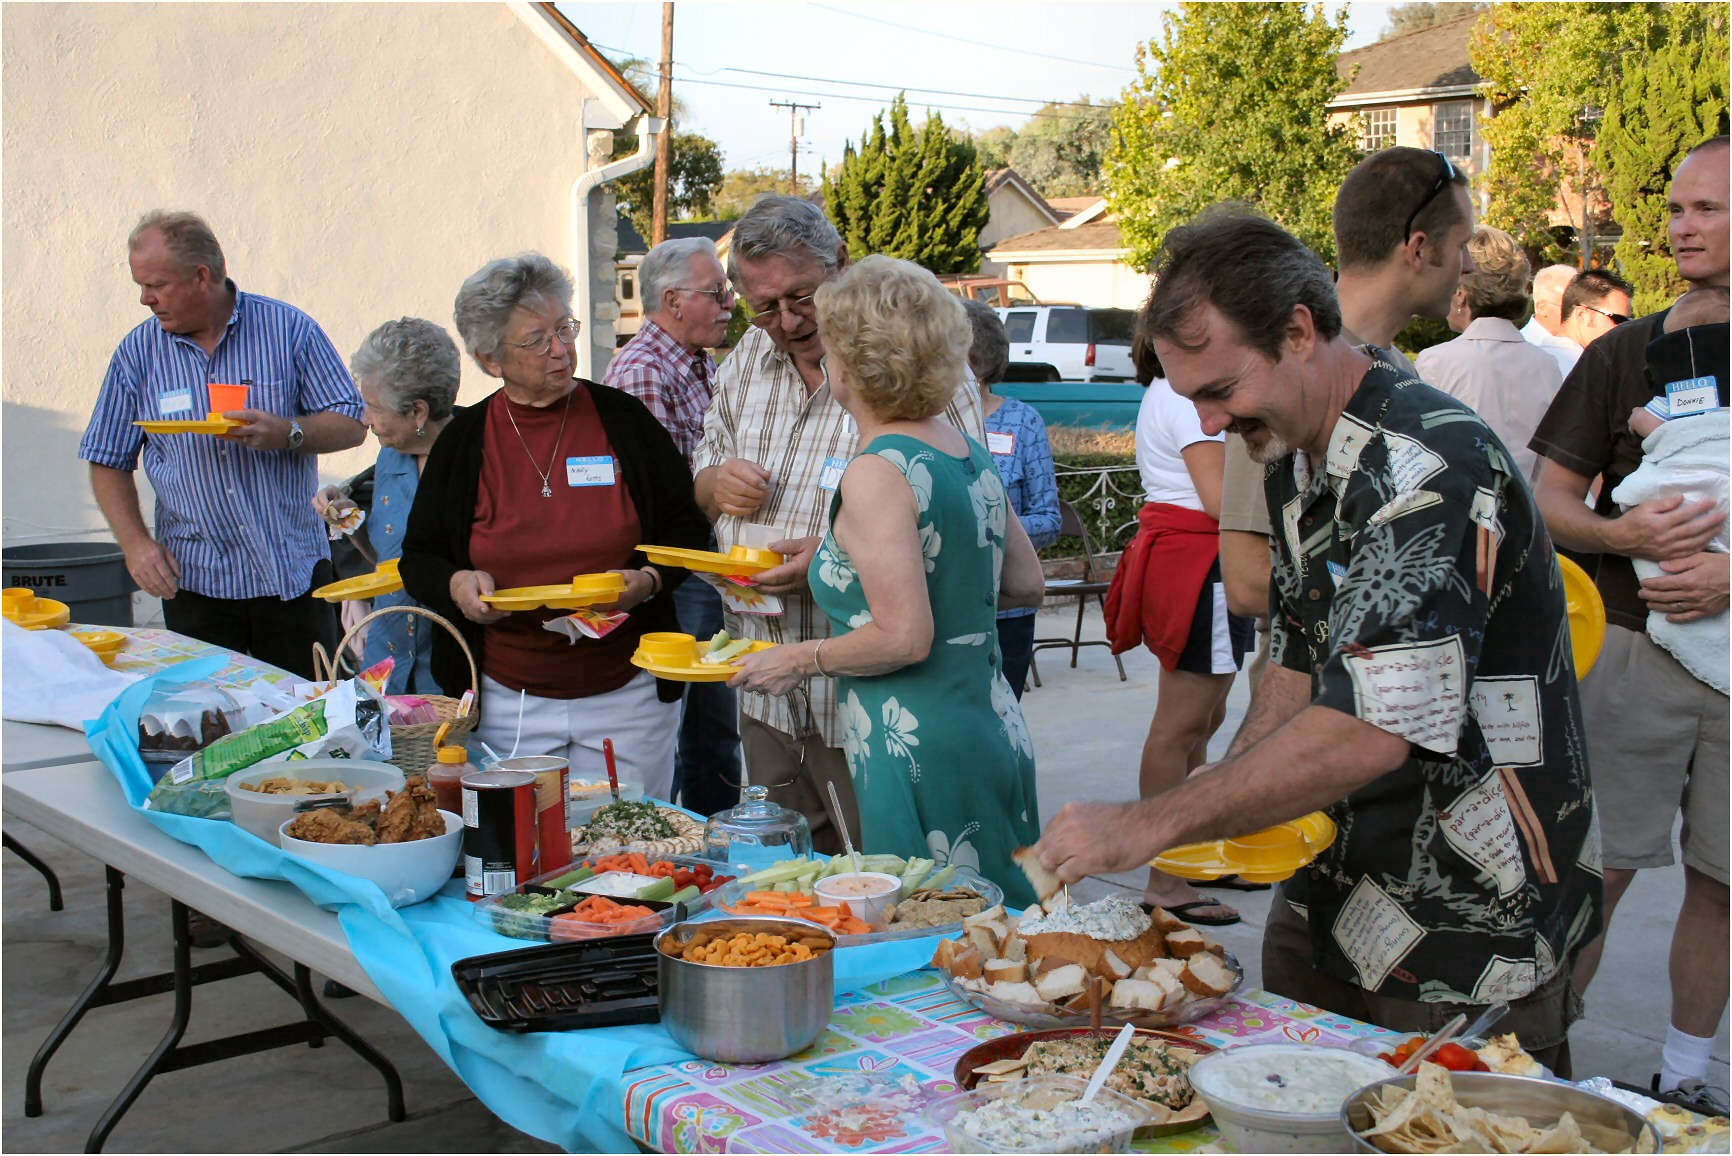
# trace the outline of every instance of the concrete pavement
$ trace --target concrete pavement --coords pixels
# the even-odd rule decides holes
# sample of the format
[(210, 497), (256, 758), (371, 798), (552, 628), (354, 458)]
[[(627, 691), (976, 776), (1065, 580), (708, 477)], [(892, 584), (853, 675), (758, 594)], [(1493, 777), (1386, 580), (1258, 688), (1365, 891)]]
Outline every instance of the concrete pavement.
[[(332, 1011), (393, 1059), (404, 1079), (410, 1118), (400, 1125), (386, 1122), (383, 1085), (374, 1071), (334, 1041), (317, 1050), (297, 1046), (156, 1078), (110, 1137), (110, 1151), (518, 1152), (554, 1150), (494, 1118), (396, 1013), (361, 998), (327, 1002)], [(67, 911), (50, 913), (40, 877), (13, 855), (0, 856), (3, 891), (0, 1110), (6, 1151), (76, 1151), (100, 1113), (163, 1033), (172, 1003), (164, 996), (91, 1012), (49, 1066), (43, 1117), (29, 1120), (21, 1114), (25, 1067), (50, 1028), (98, 968), (105, 945), (101, 870), (92, 859), (21, 823), (6, 827), (57, 869), (66, 890)], [(1134, 794), (1138, 751), (1154, 704), (1157, 664), (1145, 651), (1124, 655), (1129, 680), (1121, 684), (1104, 647), (1083, 649), (1077, 670), (1068, 669), (1068, 652), (1042, 651), (1039, 664), (1045, 686), (1024, 696), (1024, 708), (1037, 743), (1044, 819), (1072, 799), (1118, 799)], [(1644, 1085), (1657, 1066), (1667, 1018), (1666, 950), (1683, 889), (1680, 867), (1642, 872), (1619, 912), (1599, 979), (1588, 995), (1588, 1015), (1571, 1033), (1578, 1077), (1603, 1073)], [(296, 1011), (291, 1001), (261, 977), (250, 976), (198, 988), (187, 1043), (283, 1022)], [(166, 899), (139, 884), (127, 890), (127, 955), (121, 978), (167, 969), (170, 961)], [(1215, 930), (1258, 980), (1258, 946), (1270, 894), (1221, 891), (1215, 893), (1243, 912), (1243, 924)], [(1140, 894), (1141, 881), (1134, 874), (1089, 882), (1075, 889), (1085, 899), (1123, 888)], [(1215, 741), (1218, 754), (1241, 718), (1248, 697), (1242, 678), (1230, 699), (1228, 720)], [(1074, 611), (1055, 609), (1042, 616), (1040, 635), (1067, 633)], [(1723, 1020), (1717, 1039), (1713, 1080), (1727, 1084), (1727, 1031)], [(1088, 630), (1100, 637), (1100, 615), (1090, 610)]]

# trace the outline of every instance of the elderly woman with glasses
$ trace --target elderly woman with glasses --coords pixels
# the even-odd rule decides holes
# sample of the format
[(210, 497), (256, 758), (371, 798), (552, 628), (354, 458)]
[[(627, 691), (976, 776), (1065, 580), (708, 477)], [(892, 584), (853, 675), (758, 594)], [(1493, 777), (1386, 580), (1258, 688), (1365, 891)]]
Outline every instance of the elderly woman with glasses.
[(748, 655), (733, 683), (742, 689), (784, 695), (810, 677), (836, 678), (844, 747), (859, 803), (861, 844), (868, 851), (934, 858), (975, 868), (1003, 886), (1008, 901), (1023, 906), (1035, 897), (1011, 855), (1038, 835), (1039, 823), (1033, 743), (1016, 698), (1003, 676), (995, 625), (999, 606), (1037, 605), (1045, 592), (1041, 565), (986, 448), (942, 417), (964, 372), (972, 333), (961, 303), (920, 266), (885, 256), (871, 256), (817, 290), (816, 301), (831, 393), (858, 426), (860, 453), (847, 464), (829, 504), (828, 529), (808, 569), (813, 598), (829, 622), (829, 635)]
[(1518, 474), (1533, 481), (1538, 455), (1527, 445), (1562, 384), (1562, 373), (1551, 353), (1526, 341), (1517, 325), (1528, 315), (1530, 265), (1524, 252), (1510, 233), (1481, 225), (1470, 236), (1466, 249), (1474, 269), (1462, 276), (1451, 302), (1446, 324), (1460, 336), (1420, 352), (1416, 364), (1423, 381), (1473, 407), (1502, 442)]
[[(381, 446), (372, 473), (367, 518), (355, 533), (354, 546), (377, 564), (400, 558), (416, 493), (432, 447), (452, 417), (461, 375), (460, 355), (450, 335), (439, 325), (417, 317), (385, 322), (368, 335), (350, 361), (351, 370), (365, 405), (363, 420)], [(387, 615), (369, 624), (364, 638), (363, 667), (371, 667), (389, 656), (395, 663), (386, 688), (390, 694), (430, 694), (440, 692), (432, 671), (432, 645), (436, 627), (412, 615)], [(321, 515), (357, 505), (341, 488), (326, 485), (312, 500)], [(419, 604), (404, 590), (374, 597), (372, 608)], [(351, 609), (365, 604), (344, 603), (346, 625)]]
[[(570, 314), (574, 286), (565, 272), (543, 255), (531, 253), (490, 262), (465, 281), (454, 303), (457, 329), (475, 362), (502, 387), (455, 417), (429, 457), (410, 522), (401, 569), (409, 594), (456, 622), (481, 668), (479, 739), (501, 753), (565, 755), (577, 772), (600, 773), (603, 738), (614, 739), (622, 778), (643, 784), (648, 795), (665, 798), (671, 785), (680, 685), (658, 681), (629, 661), (643, 633), (678, 630), (670, 591), (687, 576), (684, 570), (646, 564), (639, 543), (703, 549), (710, 527), (693, 499), (687, 463), (663, 428), (637, 398), (573, 376), (579, 324)], [(500, 610), (485, 601), (498, 589), (569, 584), (577, 574), (616, 572), (626, 585), (618, 599), (594, 610), (627, 613), (626, 621), (598, 638), (548, 628), (571, 609)], [(468, 681), (468, 667), (453, 638), (435, 637), (433, 672), (447, 693), (459, 693)]]

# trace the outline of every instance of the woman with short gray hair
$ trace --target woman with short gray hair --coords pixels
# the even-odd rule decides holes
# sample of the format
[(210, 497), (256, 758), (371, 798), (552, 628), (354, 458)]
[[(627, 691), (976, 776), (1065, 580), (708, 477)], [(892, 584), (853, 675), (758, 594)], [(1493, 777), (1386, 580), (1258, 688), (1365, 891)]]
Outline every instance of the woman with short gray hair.
[[(985, 420), (987, 448), (1004, 482), (1011, 506), (1037, 550), (1053, 544), (1060, 534), (1061, 516), (1053, 455), (1042, 415), (1024, 401), (995, 394), (992, 387), (1002, 381), (1008, 367), (1008, 336), (996, 311), (984, 302), (966, 297), (962, 302), (973, 332), (967, 360), (978, 383)], [(1017, 698), (1021, 698), (1032, 659), (1037, 607), (1012, 607), (998, 611), (997, 628), (1005, 678)]]
[[(408, 317), (384, 323), (370, 333), (351, 359), (351, 370), (365, 404), (363, 420), (382, 447), (371, 470), (370, 499), (358, 525), (353, 523), (361, 507), (344, 489), (327, 485), (314, 496), (313, 505), (332, 527), (333, 538), (348, 533), (360, 554), (382, 564), (401, 557), (409, 516), (430, 451), (452, 416), (460, 380), (461, 359), (455, 343), (442, 327), (425, 319)], [(432, 626), (415, 615), (388, 615), (370, 622), (362, 641), (362, 668), (370, 668), (388, 657), (395, 662), (387, 683), (387, 694), (439, 694), (432, 670)], [(371, 609), (419, 604), (402, 590), (374, 597)], [(369, 607), (366, 602), (344, 602), (344, 626), (360, 621)]]
[[(694, 500), (689, 466), (663, 427), (636, 396), (573, 377), (580, 322), (570, 315), (573, 287), (569, 276), (546, 256), (530, 253), (489, 262), (464, 282), (454, 303), (457, 328), (473, 360), (502, 388), (456, 415), (430, 456), (410, 520), (401, 569), (408, 593), (454, 622), (480, 669), (478, 739), (505, 753), (564, 756), (575, 767), (600, 770), (604, 737), (615, 741), (621, 778), (641, 784), (649, 797), (668, 798), (679, 726), (680, 683), (661, 681), (631, 662), (644, 633), (679, 630), (670, 591), (687, 576), (684, 569), (650, 564), (638, 544), (704, 550), (711, 527)], [(469, 688), (469, 660), (443, 631), (434, 641), (433, 673), (449, 695)], [(610, 577), (619, 593), (589, 607), (598, 615), (574, 616), (577, 604), (546, 593), (581, 576)], [(539, 587), (541, 596), (503, 597), (499, 591)]]

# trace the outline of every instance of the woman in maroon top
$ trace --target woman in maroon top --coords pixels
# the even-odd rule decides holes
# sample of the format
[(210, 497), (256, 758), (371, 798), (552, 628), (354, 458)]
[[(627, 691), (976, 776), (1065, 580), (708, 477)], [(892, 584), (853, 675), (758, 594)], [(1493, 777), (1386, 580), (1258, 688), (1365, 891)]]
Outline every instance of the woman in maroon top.
[[(601, 740), (614, 739), (622, 778), (642, 783), (650, 796), (665, 798), (671, 786), (680, 689), (629, 664), (642, 633), (678, 629), (670, 593), (687, 572), (647, 564), (638, 543), (704, 549), (710, 526), (694, 500), (688, 467), (666, 431), (635, 397), (572, 376), (580, 325), (570, 314), (573, 287), (567, 275), (548, 258), (534, 253), (493, 261), (466, 280), (456, 299), (456, 327), (473, 358), (502, 388), (457, 415), (430, 454), (409, 522), (401, 569), (409, 594), (457, 622), (481, 669), (479, 738), (501, 753), (565, 755), (576, 775), (602, 773)], [(545, 609), (507, 614), (480, 600), (497, 589), (569, 583), (575, 575), (610, 571), (623, 575), (627, 589), (617, 602), (597, 609), (629, 612), (628, 620), (605, 638), (571, 641), (543, 625), (571, 612)], [(447, 635), (435, 642), (434, 675), (448, 693), (459, 693), (468, 683), (467, 664)]]

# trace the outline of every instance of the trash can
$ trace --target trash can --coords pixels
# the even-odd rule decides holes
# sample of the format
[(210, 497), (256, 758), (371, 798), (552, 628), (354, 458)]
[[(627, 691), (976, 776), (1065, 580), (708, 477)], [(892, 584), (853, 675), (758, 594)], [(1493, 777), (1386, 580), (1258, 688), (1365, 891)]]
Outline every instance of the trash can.
[(67, 542), (6, 546), (0, 553), (5, 587), (26, 587), (39, 596), (68, 604), (73, 623), (114, 626), (132, 626), (134, 621), (131, 594), (137, 588), (127, 569), (123, 552), (115, 542)]

